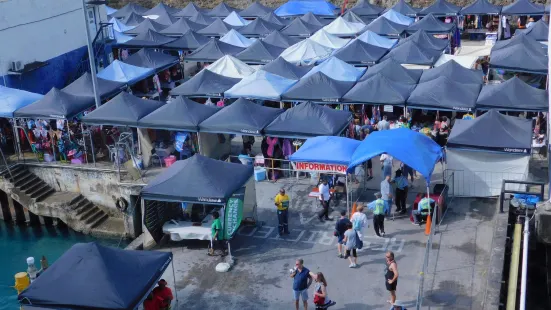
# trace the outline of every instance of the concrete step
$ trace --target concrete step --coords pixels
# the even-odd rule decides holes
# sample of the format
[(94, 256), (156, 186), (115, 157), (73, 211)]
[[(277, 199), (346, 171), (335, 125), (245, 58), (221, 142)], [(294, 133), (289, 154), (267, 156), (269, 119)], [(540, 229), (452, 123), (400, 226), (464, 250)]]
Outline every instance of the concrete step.
[(91, 209), (95, 208), (94, 204), (86, 200), (84, 202), (79, 205), (78, 206), (78, 207), (74, 209), (76, 212), (78, 214), (76, 215), (81, 214)]
[[(106, 213), (101, 210), (98, 211), (84, 221), (87, 225), (91, 227), (91, 225), (95, 223), (98, 220), (105, 217), (108, 217)], [(100, 224), (98, 222), (98, 224), (96, 226)]]
[(16, 182), (21, 179), (24, 178), (30, 174), (33, 174), (27, 170), (17, 170), (19, 171), (12, 172), (10, 176), (9, 174), (8, 180), (13, 183)]
[(103, 213), (103, 215), (95, 220), (89, 224), (89, 228), (92, 229), (97, 227), (105, 222), (109, 219), (109, 216), (105, 213)]
[(39, 195), (35, 197), (33, 197), (37, 202), (41, 201), (49, 196), (54, 193), (55, 193), (55, 190), (52, 188), (51, 188), (48, 190), (43, 192)]
[(30, 175), (32, 176), (28, 178), (20, 183), (21, 184), (15, 185), (18, 186), (20, 190), (24, 190), (30, 186), (33, 186), (31, 185), (35, 184), (36, 180), (39, 179), (37, 176), (33, 175)]
[(6, 179), (10, 177), (10, 173), (12, 175), (19, 171), (24, 170), (24, 167), (21, 165), (16, 165), (18, 166), (10, 167), (9, 171), (8, 169), (3, 169), (0, 175), (4, 178)]
[(86, 199), (86, 198), (79, 194), (79, 195), (72, 199), (69, 204), (71, 205), (75, 205), (79, 202), (84, 199)]
[(79, 221), (84, 221), (88, 218), (92, 216), (94, 214), (100, 211), (102, 212), (100, 209), (94, 206), (94, 207), (84, 211), (81, 213), (77, 215), (77, 219), (81, 220)]
[(31, 189), (30, 189), (27, 191), (25, 191), (26, 194), (32, 198), (34, 198), (38, 195), (50, 189), (51, 187), (48, 185), (42, 182), (40, 183), (42, 184), (38, 184)]
[(29, 195), (40, 188), (44, 187), (47, 184), (38, 179), (36, 180), (30, 184), (29, 185), (26, 189), (22, 190), (28, 195)]
[(37, 179), (39, 178), (35, 175), (30, 173), (24, 178), (22, 178), (14, 182), (12, 182), (14, 185), (21, 188), (21, 186), (27, 183), (27, 181), (31, 180), (32, 179)]

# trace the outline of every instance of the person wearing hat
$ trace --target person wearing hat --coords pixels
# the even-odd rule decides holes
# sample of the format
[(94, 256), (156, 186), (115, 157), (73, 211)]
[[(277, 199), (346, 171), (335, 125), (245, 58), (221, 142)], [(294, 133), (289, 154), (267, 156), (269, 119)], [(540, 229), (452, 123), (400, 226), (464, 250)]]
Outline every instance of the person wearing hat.
[(173, 299), (173, 295), (171, 289), (167, 287), (167, 283), (166, 280), (162, 279), (158, 282), (158, 286), (153, 289), (153, 298), (157, 298), (160, 299), (160, 310), (166, 310), (170, 309), (171, 302)]
[(277, 208), (278, 226), (280, 236), (284, 234), (289, 234), (288, 221), (288, 210), (290, 203), (289, 197), (286, 193), (284, 188), (280, 188), (279, 192), (274, 199), (274, 203)]
[(376, 200), (368, 204), (368, 209), (373, 209), (373, 224), (375, 232), (377, 236), (381, 237), (385, 235), (384, 227), (385, 209), (385, 202), (382, 198), (382, 194), (379, 192), (375, 193)]

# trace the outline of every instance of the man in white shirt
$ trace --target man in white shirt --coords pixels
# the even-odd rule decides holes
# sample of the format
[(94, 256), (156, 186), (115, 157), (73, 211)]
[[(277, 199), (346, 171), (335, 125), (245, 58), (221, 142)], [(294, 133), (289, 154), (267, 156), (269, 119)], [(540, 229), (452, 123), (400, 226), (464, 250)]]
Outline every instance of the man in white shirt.
[(380, 188), (380, 192), (385, 203), (385, 214), (388, 214), (392, 205), (392, 200), (393, 198), (391, 190), (390, 178), (389, 174), (388, 176), (385, 176), (385, 178), (381, 183)]
[(382, 120), (377, 123), (377, 127), (378, 131), (389, 130), (390, 128), (390, 124), (387, 120), (387, 115), (383, 116)]
[(320, 185), (318, 187), (319, 195), (319, 199), (323, 209), (319, 214), (319, 220), (324, 223), (324, 220), (332, 220), (332, 218), (329, 218), (329, 202), (331, 197), (330, 196), (330, 191), (328, 183), (326, 179), (324, 179)]

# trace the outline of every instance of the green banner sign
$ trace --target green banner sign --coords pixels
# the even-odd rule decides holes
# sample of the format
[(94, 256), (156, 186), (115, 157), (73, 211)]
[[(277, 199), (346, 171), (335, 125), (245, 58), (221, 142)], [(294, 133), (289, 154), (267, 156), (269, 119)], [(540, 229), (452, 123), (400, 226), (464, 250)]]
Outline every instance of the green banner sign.
[(245, 188), (242, 188), (235, 193), (227, 202), (225, 207), (224, 226), (224, 239), (228, 240), (231, 239), (238, 229), (241, 223), (243, 216), (243, 208), (244, 200)]

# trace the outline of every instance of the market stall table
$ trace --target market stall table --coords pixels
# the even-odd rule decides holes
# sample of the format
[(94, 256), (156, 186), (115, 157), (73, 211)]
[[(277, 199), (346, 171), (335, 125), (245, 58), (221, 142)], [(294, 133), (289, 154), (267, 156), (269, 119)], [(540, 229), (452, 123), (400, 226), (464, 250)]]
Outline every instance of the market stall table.
[(173, 220), (166, 222), (163, 226), (163, 233), (169, 234), (172, 241), (191, 240), (210, 240), (211, 234), (211, 227), (213, 220), (212, 214), (208, 214), (201, 222), (183, 221), (179, 221)]

